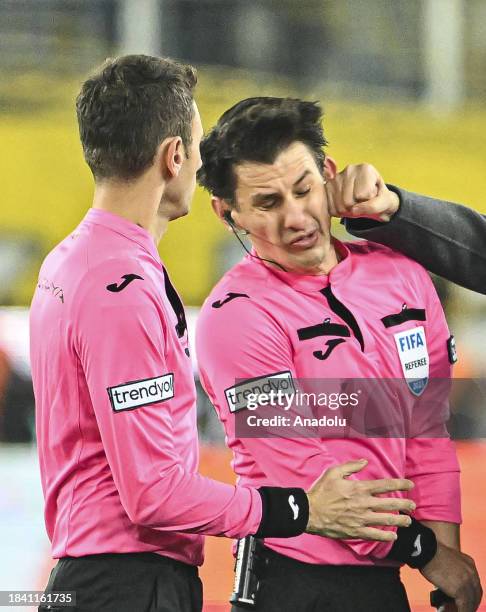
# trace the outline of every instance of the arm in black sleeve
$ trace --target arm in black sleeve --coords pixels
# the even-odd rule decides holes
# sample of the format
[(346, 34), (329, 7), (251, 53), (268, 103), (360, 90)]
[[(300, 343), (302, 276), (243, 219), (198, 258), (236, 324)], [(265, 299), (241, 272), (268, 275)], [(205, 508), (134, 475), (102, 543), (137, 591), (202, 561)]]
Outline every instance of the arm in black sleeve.
[(464, 287), (486, 295), (486, 217), (471, 209), (460, 205), (419, 195), (388, 185), (400, 197), (400, 207), (389, 223), (383, 223), (364, 218), (343, 220), (346, 229), (355, 236), (386, 245), (414, 259), (430, 271)]

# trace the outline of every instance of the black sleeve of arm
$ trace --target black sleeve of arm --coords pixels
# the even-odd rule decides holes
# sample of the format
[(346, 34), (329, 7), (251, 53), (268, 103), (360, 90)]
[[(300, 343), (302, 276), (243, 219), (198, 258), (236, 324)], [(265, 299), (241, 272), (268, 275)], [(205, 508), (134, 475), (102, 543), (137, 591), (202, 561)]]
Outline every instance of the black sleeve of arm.
[(400, 207), (389, 223), (382, 223), (367, 219), (344, 219), (343, 222), (348, 232), (355, 236), (386, 245), (414, 259), (430, 271), (464, 287), (486, 295), (486, 217), (471, 209), (460, 205), (415, 194), (393, 186), (387, 185), (400, 197)]

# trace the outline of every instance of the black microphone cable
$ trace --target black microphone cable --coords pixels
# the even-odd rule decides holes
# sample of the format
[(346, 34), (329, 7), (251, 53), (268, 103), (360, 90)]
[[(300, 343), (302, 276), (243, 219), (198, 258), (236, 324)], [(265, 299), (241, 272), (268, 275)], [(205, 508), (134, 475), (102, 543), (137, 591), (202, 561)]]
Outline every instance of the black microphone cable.
[[(270, 263), (279, 267), (282, 271), (287, 272), (287, 271), (282, 265), (275, 261), (263, 258), (259, 256), (252, 253), (247, 247), (241, 239), (236, 228), (232, 219), (231, 219), (229, 213), (227, 216), (225, 213), (225, 219), (229, 224), (235, 236), (240, 243), (243, 248), (250, 257), (257, 259), (264, 262)], [(248, 231), (247, 234), (251, 234)]]

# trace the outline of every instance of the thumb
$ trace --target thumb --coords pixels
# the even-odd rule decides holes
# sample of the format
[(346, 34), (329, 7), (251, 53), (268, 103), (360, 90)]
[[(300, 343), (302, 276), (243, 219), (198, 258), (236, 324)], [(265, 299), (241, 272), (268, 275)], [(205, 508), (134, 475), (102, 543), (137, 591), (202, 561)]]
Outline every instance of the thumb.
[(338, 470), (340, 476), (344, 478), (360, 471), (369, 463), (366, 459), (359, 459), (361, 460), (350, 461), (338, 466), (337, 470)]
[(350, 212), (353, 217), (365, 217), (379, 220), (380, 216), (387, 210), (388, 204), (383, 197), (377, 196), (366, 201), (356, 204), (352, 207)]

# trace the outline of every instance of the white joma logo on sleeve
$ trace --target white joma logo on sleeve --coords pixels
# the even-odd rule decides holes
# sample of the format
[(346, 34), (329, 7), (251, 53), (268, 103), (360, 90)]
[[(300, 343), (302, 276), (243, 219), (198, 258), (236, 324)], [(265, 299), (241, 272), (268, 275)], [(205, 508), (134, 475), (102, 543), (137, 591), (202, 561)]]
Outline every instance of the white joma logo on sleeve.
[(412, 557), (418, 557), (422, 553), (421, 540), (421, 534), (419, 534), (415, 540), (414, 545), (414, 550), (411, 554)]
[(115, 412), (134, 409), (139, 407), (161, 402), (174, 397), (174, 375), (170, 373), (162, 376), (125, 383), (120, 385), (106, 388), (108, 393), (112, 407)]
[(300, 510), (298, 505), (295, 501), (294, 495), (290, 495), (288, 499), (288, 501), (293, 513), (293, 519), (296, 521), (299, 515), (299, 510)]

